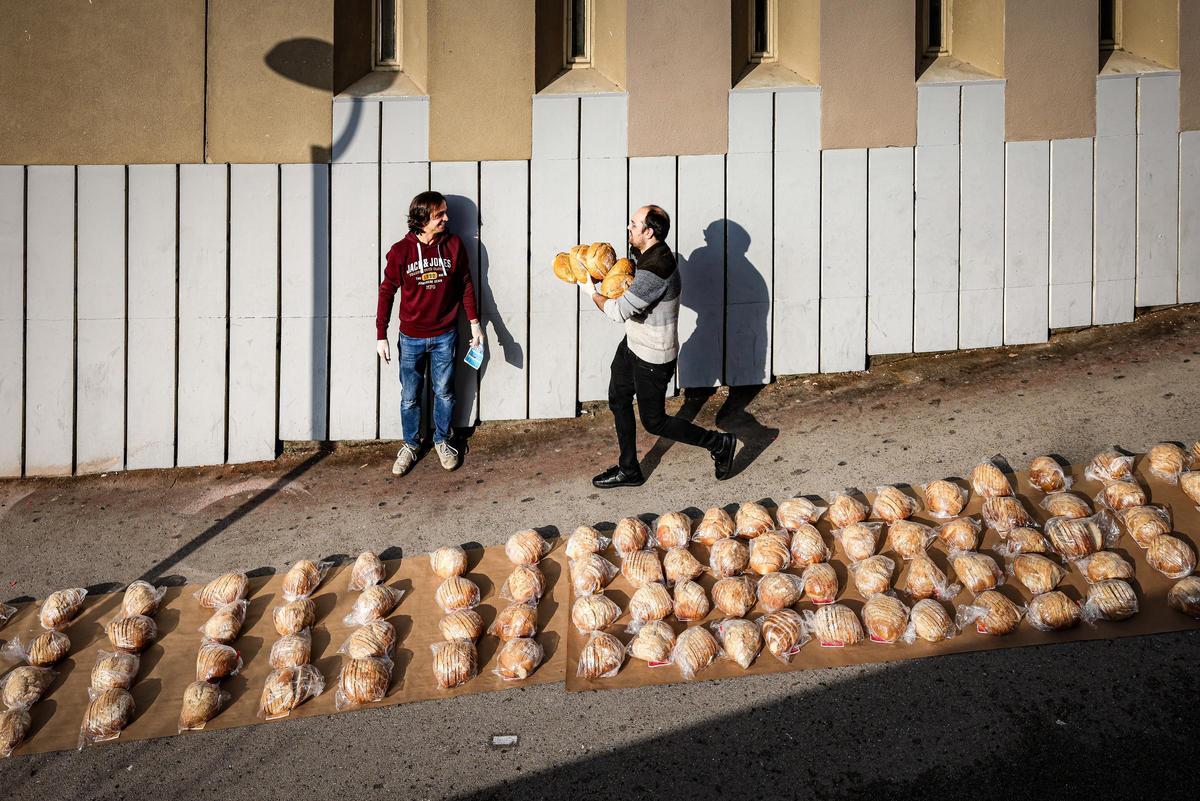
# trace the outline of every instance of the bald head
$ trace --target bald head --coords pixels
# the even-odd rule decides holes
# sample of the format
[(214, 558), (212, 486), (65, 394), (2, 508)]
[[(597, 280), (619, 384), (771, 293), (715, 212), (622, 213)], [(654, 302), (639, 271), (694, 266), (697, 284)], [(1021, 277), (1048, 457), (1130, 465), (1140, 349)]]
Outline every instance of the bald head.
[(670, 229), (670, 218), (666, 211), (656, 204), (651, 204), (639, 208), (632, 217), (628, 226), (629, 244), (643, 254), (647, 249), (660, 242), (665, 242)]

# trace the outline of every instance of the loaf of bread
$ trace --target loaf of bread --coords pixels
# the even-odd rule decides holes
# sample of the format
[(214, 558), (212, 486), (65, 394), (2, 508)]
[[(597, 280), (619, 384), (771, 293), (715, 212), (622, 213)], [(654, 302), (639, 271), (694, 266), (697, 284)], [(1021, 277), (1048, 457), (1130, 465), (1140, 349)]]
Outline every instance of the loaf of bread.
[(1146, 551), (1146, 561), (1151, 567), (1171, 579), (1180, 579), (1192, 573), (1196, 566), (1196, 557), (1190, 545), (1178, 538), (1168, 534), (1156, 536)]
[(1089, 503), (1084, 498), (1069, 492), (1061, 491), (1048, 494), (1041, 501), (1039, 505), (1053, 517), (1081, 518), (1089, 516), (1094, 513)]
[(1189, 616), (1200, 619), (1200, 577), (1194, 576), (1188, 576), (1177, 582), (1168, 593), (1167, 599), (1169, 607)]
[(1151, 505), (1130, 508), (1120, 511), (1117, 516), (1133, 540), (1142, 548), (1148, 548), (1153, 539), (1159, 535), (1169, 533), (1172, 529), (1172, 524), (1170, 512), (1166, 507)]
[(760, 619), (763, 640), (768, 651), (783, 663), (788, 664), (803, 645), (809, 639), (803, 619), (799, 613), (792, 609), (785, 608), (771, 612)]
[(1179, 485), (1189, 499), (1200, 507), (1200, 471), (1195, 469), (1181, 474), (1179, 481)]
[(1019, 527), (1032, 527), (1038, 524), (1025, 508), (1019, 498), (1011, 496), (997, 496), (985, 498), (982, 505), (982, 512), (984, 520), (988, 526), (995, 529), (1003, 536), (1013, 529)]
[(827, 562), (822, 562), (811, 565), (804, 570), (801, 577), (804, 587), (805, 596), (816, 605), (829, 604), (834, 602), (839, 591), (839, 583), (837, 574), (832, 565)]
[(0, 757), (9, 757), (18, 746), (25, 740), (32, 723), (32, 719), (25, 707), (0, 711)]
[(970, 478), (971, 486), (976, 495), (985, 499), (990, 498), (1013, 496), (1012, 487), (1006, 475), (994, 461), (989, 459), (978, 464), (972, 471)]
[(1138, 599), (1131, 585), (1120, 579), (1111, 579), (1094, 584), (1090, 587), (1081, 611), (1084, 619), (1090, 621), (1100, 620), (1117, 621), (1128, 619), (1138, 612)]
[(1151, 474), (1172, 484), (1177, 482), (1180, 474), (1184, 471), (1190, 460), (1187, 452), (1177, 444), (1170, 442), (1161, 442), (1152, 447), (1147, 454), (1148, 469)]
[(585, 258), (586, 268), (591, 278), (596, 281), (600, 281), (605, 278), (609, 271), (614, 265), (617, 259), (614, 248), (611, 244), (603, 242), (595, 242), (588, 248)]
[(830, 506), (828, 510), (828, 518), (834, 529), (841, 529), (866, 519), (869, 513), (868, 507), (863, 503), (855, 498), (854, 493), (858, 490), (849, 489), (842, 493), (832, 493)]
[(951, 518), (960, 514), (966, 503), (968, 494), (967, 490), (948, 480), (936, 480), (925, 485), (922, 492), (925, 506), (931, 516), (938, 518)]
[(867, 599), (862, 609), (862, 620), (868, 635), (873, 642), (891, 644), (900, 640), (907, 626), (909, 610), (900, 600), (889, 594), (876, 594)]
[(242, 661), (237, 650), (227, 644), (216, 642), (202, 642), (197, 654), (195, 675), (196, 681), (213, 682), (218, 682), (237, 674), (242, 666)]
[(376, 554), (369, 552), (362, 552), (356, 559), (352, 567), (349, 580), (348, 589), (352, 591), (362, 591), (371, 586), (382, 583), (386, 576), (386, 568)]
[(501, 589), (500, 594), (502, 598), (514, 603), (529, 603), (536, 604), (545, 592), (546, 580), (542, 572), (535, 564), (517, 564), (509, 575)]
[(785, 531), (771, 531), (765, 532), (751, 540), (749, 548), (749, 568), (752, 572), (763, 575), (784, 570), (791, 564), (790, 544), (790, 535)]
[(1032, 625), (1042, 631), (1060, 631), (1069, 629), (1078, 624), (1081, 618), (1080, 606), (1061, 591), (1055, 590), (1036, 595), (1030, 601), (1027, 608), (1027, 617)]
[(936, 532), (929, 526), (912, 520), (900, 520), (889, 526), (888, 535), (892, 547), (903, 559), (912, 559), (925, 554), (929, 545), (937, 536)]
[(721, 578), (739, 575), (745, 571), (749, 563), (749, 550), (746, 544), (740, 540), (732, 538), (723, 538), (711, 545), (710, 552), (709, 567), (714, 576)]
[(803, 526), (815, 523), (825, 511), (826, 507), (820, 506), (808, 498), (804, 497), (794, 497), (781, 501), (776, 510), (776, 518), (780, 527), (789, 531), (795, 531)]
[(1006, 549), (1013, 553), (1036, 553), (1045, 554), (1051, 552), (1051, 548), (1042, 533), (1033, 528), (1025, 527), (1019, 527), (1008, 532), (1005, 542)]
[(635, 265), (630, 259), (624, 258), (617, 258), (613, 265), (609, 268), (608, 273), (605, 277), (615, 274), (632, 276), (635, 275)]
[(800, 576), (787, 573), (777, 572), (765, 574), (759, 581), (757, 588), (757, 595), (759, 603), (764, 610), (769, 612), (793, 606), (801, 600), (804, 589), (804, 583)]
[(1030, 484), (1044, 493), (1051, 493), (1063, 491), (1067, 486), (1066, 477), (1062, 467), (1057, 460), (1049, 456), (1037, 456), (1031, 461), (1028, 472), (1028, 476)]
[(815, 612), (806, 612), (806, 618), (817, 641), (824, 647), (839, 647), (853, 645), (862, 641), (865, 636), (860, 621), (851, 609), (841, 604), (836, 603), (820, 607)]
[(306, 597), (301, 597), (274, 608), (272, 614), (273, 625), (280, 636), (295, 634), (304, 629), (313, 626), (316, 620), (316, 605), (312, 600)]
[[(119, 651), (113, 652), (100, 651), (90, 674), (90, 690), (97, 692), (112, 688), (129, 689), (133, 686), (140, 668), (140, 657), (136, 654)], [(216, 643), (202, 643), (201, 652), (207, 647), (220, 648), (229, 647)], [(240, 659), (235, 666), (240, 666)]]
[(1077, 564), (1089, 582), (1094, 583), (1110, 579), (1129, 579), (1134, 577), (1134, 570), (1132, 565), (1116, 552), (1102, 550), (1081, 559)]
[(802, 568), (815, 563), (826, 561), (830, 555), (830, 551), (819, 531), (812, 524), (801, 524), (792, 531), (791, 538), (790, 553), (791, 565), (798, 568)]
[(558, 252), (554, 258), (552, 268), (554, 275), (561, 280), (568, 283), (575, 283), (574, 273), (571, 268), (571, 255), (565, 252)]
[(40, 623), (46, 629), (62, 629), (72, 622), (82, 609), (87, 590), (83, 588), (72, 588), (52, 592), (44, 601), (39, 614)]
[(630, 553), (645, 549), (650, 546), (650, 530), (646, 523), (635, 517), (626, 517), (618, 521), (612, 536), (612, 544), (617, 553), (623, 556)]
[(720, 539), (732, 537), (734, 530), (734, 521), (722, 507), (711, 507), (705, 513), (695, 532), (693, 539), (700, 544), (710, 546)]
[(458, 545), (441, 546), (430, 554), (430, 567), (433, 573), (440, 578), (447, 579), (465, 574), (468, 569), (468, 555), (465, 549)]
[(1045, 523), (1045, 533), (1056, 553), (1068, 559), (1074, 560), (1100, 550), (1104, 543), (1104, 537), (1095, 515), (1087, 518), (1052, 518)]
[(389, 622), (381, 620), (371, 622), (360, 626), (351, 633), (339, 649), (339, 653), (343, 653), (352, 659), (379, 658), (391, 658), (396, 638), (396, 632), (394, 626)]
[(544, 658), (544, 650), (537, 640), (530, 638), (517, 638), (506, 641), (501, 647), (497, 655), (497, 663), (494, 672), (502, 679), (506, 681), (517, 681), (524, 680), (533, 674)]
[(894, 561), (888, 557), (880, 555), (876, 555), (850, 565), (849, 569), (854, 579), (856, 589), (863, 598), (868, 598), (874, 594), (888, 592), (892, 586), (892, 577), (895, 567)]
[(307, 559), (303, 559), (296, 562), (287, 572), (282, 583), (281, 591), (284, 598), (289, 601), (301, 598), (308, 598), (315, 592), (321, 583), (329, 567), (326, 563), (319, 564)]
[(633, 282), (633, 276), (626, 273), (622, 273), (612, 272), (601, 281), (597, 291), (605, 297), (611, 299), (620, 298)]
[(200, 730), (221, 711), (231, 698), (231, 694), (206, 681), (197, 680), (186, 687), (183, 696), (179, 720), (179, 731)]
[(704, 570), (703, 566), (686, 547), (674, 547), (667, 550), (663, 557), (663, 569), (667, 584), (672, 586), (679, 581), (694, 579), (702, 574)]
[(218, 609), (246, 598), (249, 587), (249, 581), (245, 573), (229, 572), (217, 577), (204, 586), (196, 595), (202, 608)]
[(1145, 491), (1138, 483), (1132, 480), (1118, 480), (1107, 483), (1096, 497), (1097, 502), (1106, 508), (1116, 512), (1135, 507), (1145, 505), (1148, 501)]
[[(502, 641), (534, 637), (537, 632), (537, 610), (535, 606), (521, 603), (515, 603), (506, 607), (498, 613), (490, 628), (489, 632)], [(668, 613), (670, 600), (668, 595)]]
[(484, 633), (484, 622), (479, 613), (472, 609), (461, 609), (446, 614), (439, 621), (439, 631), (442, 637), (446, 640), (464, 639), (474, 642)]
[(890, 524), (908, 518), (921, 508), (919, 503), (896, 486), (888, 485), (877, 488), (872, 508), (872, 514)]
[(625, 657), (625, 647), (616, 637), (605, 632), (593, 631), (580, 652), (577, 664), (577, 676), (589, 680), (593, 680), (615, 676), (622, 667)]
[(1011, 564), (1012, 573), (1019, 582), (1035, 595), (1050, 592), (1066, 577), (1066, 570), (1056, 562), (1040, 554), (1032, 553), (1021, 553), (1014, 558)]
[(240, 600), (216, 609), (200, 630), (207, 638), (220, 643), (230, 643), (237, 639), (245, 619), (248, 603), (244, 600)]
[(151, 644), (157, 635), (157, 625), (152, 618), (142, 615), (138, 615), (130, 617), (119, 617), (111, 621), (106, 628), (106, 633), (113, 647), (119, 650), (134, 653), (139, 653)]
[(91, 701), (85, 711), (81, 728), (79, 741), (80, 747), (87, 744), (113, 739), (119, 736), (121, 732), (131, 721), (135, 712), (135, 705), (132, 695), (124, 689), (112, 688), (98, 693)]
[(678, 547), (686, 547), (691, 540), (691, 520), (687, 515), (681, 512), (671, 512), (658, 517), (655, 528), (655, 538), (660, 548), (667, 549)]
[(619, 572), (619, 568), (608, 560), (596, 553), (592, 553), (579, 558), (571, 560), (569, 564), (569, 569), (573, 588), (576, 595), (582, 595), (601, 592)]
[(759, 503), (753, 502), (743, 502), (735, 513), (735, 535), (752, 539), (764, 533), (775, 529), (775, 524), (769, 511)]
[(481, 592), (478, 586), (472, 581), (462, 576), (453, 576), (444, 580), (435, 591), (435, 601), (445, 614), (460, 609), (471, 609), (478, 605), (481, 599)]
[(630, 599), (628, 609), (632, 622), (640, 624), (652, 620), (662, 620), (672, 613), (674, 608), (672, 595), (662, 583), (646, 583), (636, 590)]
[(593, 631), (601, 630), (615, 623), (621, 614), (621, 609), (613, 600), (602, 594), (594, 594), (577, 597), (572, 605), (571, 616), (572, 622), (581, 634), (587, 634)]
[(570, 561), (582, 558), (590, 554), (596, 554), (608, 547), (609, 539), (605, 537), (597, 530), (590, 526), (578, 526), (568, 539), (565, 549), (565, 554)]
[(937, 598), (943, 600), (949, 600), (961, 592), (961, 585), (950, 583), (947, 576), (929, 556), (919, 556), (908, 562), (902, 588), (910, 598), (917, 599)]
[(319, 696), (324, 690), (325, 683), (321, 672), (311, 664), (302, 664), (297, 666), (275, 670), (269, 674), (265, 682), (260, 700), (260, 714), (268, 720), (286, 716), (292, 711), (310, 699)]
[[(404, 591), (384, 585), (373, 585), (364, 589), (357, 599), (350, 614), (344, 618), (344, 623), (349, 626), (355, 626), (386, 618), (395, 610), (404, 595)], [(455, 592), (460, 592), (465, 595), (469, 595), (473, 587), (475, 603), (478, 603), (478, 588), (466, 578), (453, 577), (445, 581), (437, 590), (437, 598), (441, 604), (443, 594), (453, 600), (462, 600)], [(471, 587), (455, 585), (444, 591), (445, 582), (464, 582)], [(464, 606), (455, 608), (468, 608), (473, 605), (464, 602)], [(451, 611), (444, 607), (444, 611)]]
[(551, 548), (550, 543), (535, 530), (527, 529), (515, 533), (509, 537), (505, 547), (505, 553), (510, 562), (516, 565), (529, 565), (536, 564)]
[(988, 590), (979, 594), (970, 605), (959, 607), (958, 614), (958, 626), (962, 628), (974, 621), (977, 633), (992, 635), (1005, 635), (1016, 631), (1023, 611), (1006, 597), (995, 590)]
[(33, 706), (54, 681), (58, 673), (48, 668), (28, 665), (22, 665), (14, 668), (0, 679), (0, 704), (9, 709)]
[(632, 586), (636, 588), (652, 582), (661, 582), (665, 580), (657, 552), (653, 550), (641, 550), (627, 553), (623, 555), (621, 563), (621, 573)]
[(994, 560), (988, 555), (971, 551), (964, 552), (956, 551), (951, 554), (951, 561), (957, 578), (972, 592), (977, 594), (987, 590), (992, 590), (1002, 582), (1003, 574)]
[(924, 599), (917, 602), (912, 608), (909, 614), (909, 623), (903, 636), (904, 641), (911, 643), (919, 640), (930, 643), (940, 642), (953, 637), (956, 633), (955, 623), (940, 602), (932, 599)]
[(1109, 481), (1131, 477), (1134, 458), (1123, 454), (1114, 448), (1108, 448), (1094, 456), (1085, 471), (1085, 477), (1092, 480)]
[(975, 517), (961, 517), (939, 525), (935, 530), (938, 538), (948, 549), (966, 550), (973, 550), (978, 547), (982, 530), (982, 525)]
[(311, 662), (311, 633), (306, 630), (296, 634), (281, 637), (274, 642), (269, 653), (268, 662), (272, 670), (280, 670), (307, 665)]
[(675, 632), (667, 622), (653, 619), (640, 628), (627, 646), (629, 656), (642, 660), (648, 663), (657, 664), (668, 662), (675, 642)]
[(758, 625), (742, 618), (732, 618), (712, 624), (720, 647), (726, 657), (745, 670), (750, 667), (762, 647), (762, 637)]
[(848, 559), (852, 562), (861, 561), (875, 554), (877, 548), (881, 524), (858, 522), (849, 525), (835, 532), (835, 537), (839, 540)]
[(22, 644), (19, 638), (14, 639), (14, 647), (19, 653), (23, 652), (25, 660), (28, 664), (38, 667), (48, 667), (52, 666), (67, 656), (71, 647), (71, 642), (68, 636), (60, 631), (51, 629), (33, 638), (26, 645)]
[(339, 710), (352, 706), (377, 702), (383, 700), (390, 686), (393, 664), (391, 660), (377, 657), (350, 658), (342, 666), (335, 695), (335, 708)]
[(710, 602), (704, 587), (695, 581), (684, 580), (676, 583), (673, 592), (674, 615), (677, 620), (687, 622), (702, 620), (708, 615), (711, 609)]
[(677, 666), (682, 677), (690, 680), (707, 667), (720, 655), (720, 647), (708, 629), (703, 626), (694, 626), (687, 629), (678, 636), (672, 652), (672, 662)]
[(715, 583), (712, 589), (712, 602), (725, 615), (733, 617), (743, 617), (753, 608), (756, 598), (754, 582), (748, 577), (744, 576), (722, 578)]
[(161, 600), (167, 588), (157, 588), (145, 581), (139, 580), (128, 585), (123, 596), (121, 616), (130, 617), (141, 615), (152, 617), (157, 614)]

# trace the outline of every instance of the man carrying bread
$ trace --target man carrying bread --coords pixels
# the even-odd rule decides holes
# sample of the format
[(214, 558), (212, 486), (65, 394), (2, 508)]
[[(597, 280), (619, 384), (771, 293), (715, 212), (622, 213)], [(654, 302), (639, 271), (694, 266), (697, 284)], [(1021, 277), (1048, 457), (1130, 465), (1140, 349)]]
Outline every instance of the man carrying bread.
[(678, 315), (681, 293), (681, 279), (673, 252), (665, 242), (670, 226), (670, 218), (660, 206), (649, 205), (636, 210), (627, 228), (628, 241), (636, 257), (636, 270), (633, 279), (618, 298), (606, 298), (588, 277), (579, 285), (612, 322), (623, 324), (626, 334), (612, 359), (608, 406), (613, 413), (620, 455), (618, 464), (593, 477), (593, 485), (603, 489), (644, 484), (645, 479), (638, 460), (633, 402), (636, 397), (642, 423), (648, 433), (707, 449), (715, 462), (715, 476), (719, 481), (730, 477), (737, 440), (733, 434), (704, 429), (691, 422), (665, 413), (666, 390), (675, 371), (679, 348)]

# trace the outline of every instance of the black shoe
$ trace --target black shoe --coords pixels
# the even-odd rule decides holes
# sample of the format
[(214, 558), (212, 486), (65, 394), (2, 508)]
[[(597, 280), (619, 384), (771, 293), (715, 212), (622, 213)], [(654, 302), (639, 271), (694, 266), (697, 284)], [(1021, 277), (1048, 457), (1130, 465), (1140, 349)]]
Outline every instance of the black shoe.
[(593, 478), (592, 485), (598, 488), (605, 489), (629, 486), (640, 486), (645, 483), (645, 478), (641, 471), (625, 471), (619, 466), (613, 466)]
[(709, 452), (715, 463), (715, 476), (717, 480), (725, 480), (731, 476), (737, 443), (736, 437), (730, 433), (723, 433), (718, 435), (720, 440), (717, 446)]

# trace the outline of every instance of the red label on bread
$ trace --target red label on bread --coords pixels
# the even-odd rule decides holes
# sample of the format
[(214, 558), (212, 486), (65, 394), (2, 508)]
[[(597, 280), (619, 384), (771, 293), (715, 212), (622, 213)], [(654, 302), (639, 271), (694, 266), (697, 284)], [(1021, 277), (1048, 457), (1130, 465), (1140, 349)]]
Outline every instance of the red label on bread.
[(883, 639), (873, 634), (869, 637), (872, 642), (886, 644), (890, 644), (894, 643), (894, 640)]
[(801, 644), (797, 644), (787, 651), (785, 652), (784, 656), (791, 656), (797, 654), (801, 649)]
[(842, 641), (821, 641), (820, 644), (823, 647), (827, 647), (836, 648), (845, 647), (845, 643)]
[(816, 605), (826, 605), (834, 603), (836, 599), (834, 598), (824, 598), (820, 599), (813, 599), (813, 603)]
[(656, 668), (666, 666), (672, 663), (669, 661), (663, 661), (659, 662), (651, 661), (646, 663), (649, 668)]

